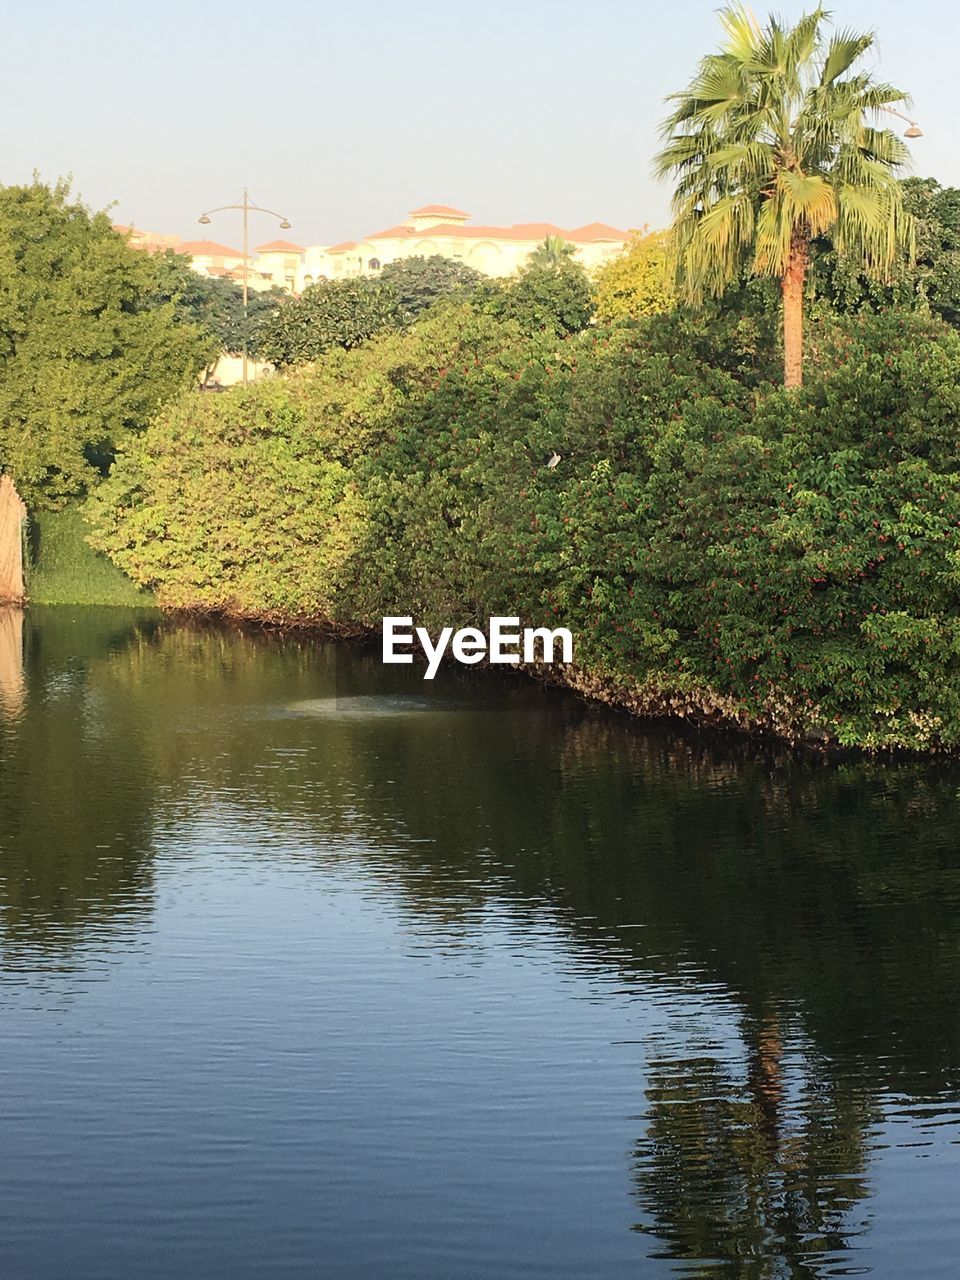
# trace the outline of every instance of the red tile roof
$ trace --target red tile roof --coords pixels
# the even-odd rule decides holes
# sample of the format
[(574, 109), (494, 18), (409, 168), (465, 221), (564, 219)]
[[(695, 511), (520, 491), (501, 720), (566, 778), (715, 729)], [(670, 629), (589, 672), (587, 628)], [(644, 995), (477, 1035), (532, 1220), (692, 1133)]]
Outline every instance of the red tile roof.
[(568, 233), (554, 224), (543, 222), (535, 222), (533, 223), (515, 224), (503, 229), (504, 234), (509, 238), (533, 240), (541, 241), (547, 236), (560, 236), (566, 238)]
[(572, 243), (590, 243), (600, 241), (625, 241), (628, 237), (627, 233), (602, 223), (594, 223), (572, 230), (566, 230), (554, 224), (539, 222), (535, 223), (514, 224), (506, 227), (465, 224), (440, 223), (418, 230), (413, 230), (402, 225), (375, 234), (369, 239), (400, 238), (438, 238), (447, 237), (538, 242), (549, 236), (557, 236)]
[(449, 216), (461, 218), (470, 218), (469, 214), (461, 210), (448, 206), (432, 204), (411, 211), (411, 216)]
[(357, 246), (357, 242), (351, 241), (346, 241), (330, 247), (326, 252), (335, 253), (355, 249)]
[(404, 224), (398, 224), (398, 225), (373, 234), (367, 237), (368, 240), (391, 238), (404, 238), (421, 234), (411, 227)]
[(146, 231), (124, 224), (112, 224), (115, 231), (126, 239), (132, 247), (151, 253), (163, 252), (170, 249), (179, 251), (183, 241), (176, 235)]
[(304, 247), (282, 239), (278, 239), (262, 245), (257, 246), (257, 252), (263, 253), (280, 252), (292, 253), (293, 252), (300, 253), (304, 252)]
[(571, 239), (585, 241), (609, 240), (618, 241), (628, 239), (628, 233), (601, 222), (593, 222), (568, 233), (564, 233)]
[(198, 240), (200, 241), (184, 242), (180, 247), (180, 251), (195, 257), (199, 256), (233, 258), (242, 260), (243, 254), (239, 251), (210, 240)]

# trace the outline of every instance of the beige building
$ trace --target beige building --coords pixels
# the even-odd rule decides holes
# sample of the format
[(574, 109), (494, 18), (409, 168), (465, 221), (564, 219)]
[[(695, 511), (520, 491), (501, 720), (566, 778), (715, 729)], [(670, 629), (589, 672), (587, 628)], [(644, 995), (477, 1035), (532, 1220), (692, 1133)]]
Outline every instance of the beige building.
[[(131, 246), (154, 254), (170, 250), (190, 257), (192, 269), (202, 276), (226, 278), (241, 284), (243, 279), (243, 254), (241, 250), (207, 239), (187, 242), (178, 236), (141, 230), (114, 223), (114, 229), (127, 238)], [(248, 287), (252, 290), (262, 291), (277, 286), (293, 292), (296, 279), (296, 266), (303, 252), (301, 247), (278, 241), (260, 248), (257, 259), (248, 254)], [(283, 255), (276, 252), (278, 246), (283, 246)]]
[[(177, 252), (190, 256), (193, 269), (202, 275), (227, 278), (242, 284), (244, 255), (241, 251), (211, 240), (182, 241)], [(248, 255), (248, 288), (260, 291), (271, 288), (275, 282), (268, 267)]]
[[(575, 247), (575, 259), (588, 269), (596, 268), (622, 251), (629, 233), (597, 221), (571, 230), (544, 222), (495, 226), (471, 224), (469, 213), (448, 206), (428, 205), (411, 212), (403, 222), (354, 241), (305, 247), (281, 239), (260, 245), (248, 259), (248, 287), (258, 291), (276, 287), (295, 294), (321, 280), (376, 275), (385, 264), (408, 257), (440, 255), (461, 262), (490, 276), (503, 277), (517, 272), (547, 236), (559, 238)], [(193, 269), (202, 275), (243, 281), (243, 252), (211, 240), (185, 241), (177, 236), (142, 231), (119, 225), (115, 228), (135, 246), (154, 253), (170, 249), (191, 257)]]
[(113, 224), (113, 229), (128, 239), (132, 247), (139, 248), (149, 252), (162, 252), (168, 250), (176, 252), (182, 252), (183, 238), (174, 234), (165, 234), (139, 230), (139, 229), (121, 224)]
[(407, 257), (440, 255), (462, 262), (486, 274), (499, 277), (511, 275), (521, 267), (547, 236), (558, 237), (575, 246), (575, 258), (589, 269), (599, 266), (622, 251), (629, 233), (599, 222), (568, 230), (547, 222), (515, 224), (508, 226), (472, 225), (468, 213), (448, 206), (428, 205), (410, 212), (405, 221), (356, 241), (346, 241), (329, 247), (317, 245), (305, 248), (297, 279), (297, 292), (320, 280), (375, 275), (386, 263)]
[(299, 271), (305, 251), (303, 247), (282, 239), (258, 246), (256, 265), (258, 271), (270, 277), (271, 284), (291, 293), (297, 291)]

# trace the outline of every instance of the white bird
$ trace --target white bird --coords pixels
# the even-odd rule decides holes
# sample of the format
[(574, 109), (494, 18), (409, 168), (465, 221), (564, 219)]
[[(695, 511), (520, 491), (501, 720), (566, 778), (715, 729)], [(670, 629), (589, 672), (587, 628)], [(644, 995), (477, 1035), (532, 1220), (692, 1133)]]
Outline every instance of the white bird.
[(547, 469), (552, 469), (556, 467), (561, 459), (561, 455), (554, 450), (546, 464)]

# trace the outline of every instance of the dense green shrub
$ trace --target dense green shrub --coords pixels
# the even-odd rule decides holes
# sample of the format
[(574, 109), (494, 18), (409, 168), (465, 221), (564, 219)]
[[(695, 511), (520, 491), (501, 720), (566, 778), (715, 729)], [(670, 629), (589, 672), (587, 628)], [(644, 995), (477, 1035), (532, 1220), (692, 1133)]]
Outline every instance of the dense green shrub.
[(960, 433), (960, 339), (943, 325), (922, 316), (890, 314), (835, 326), (812, 343), (818, 372), (799, 397), (778, 392), (762, 399), (747, 428), (732, 420), (705, 422), (686, 412), (648, 487), (640, 599), (676, 639), (675, 664), (736, 698), (747, 710), (794, 734), (815, 727), (847, 743), (924, 746), (942, 735), (956, 742), (960, 736), (960, 577), (960, 497), (957, 444)]
[(636, 706), (711, 710), (791, 737), (820, 736), (874, 747), (960, 745), (960, 467), (960, 339), (941, 321), (911, 313), (867, 314), (811, 333), (808, 383), (800, 392), (785, 392), (765, 382), (771, 349), (751, 351), (739, 326), (720, 320), (708, 334), (671, 315), (563, 338), (549, 330), (534, 332), (463, 305), (427, 314), (415, 325), (272, 383), (214, 399), (192, 395), (159, 420), (123, 457), (96, 501), (96, 543), (167, 602), (377, 626), (384, 613), (409, 613), (430, 627), (469, 624), (499, 612), (572, 627), (577, 639), (578, 682), (585, 688), (619, 688)]
[(155, 586), (164, 605), (247, 612), (325, 615), (334, 609), (337, 563), (349, 553), (353, 489), (343, 463), (304, 448), (299, 412), (282, 385), (265, 382), (227, 397), (192, 393), (163, 415), (124, 452), (113, 472), (90, 500), (90, 510), (100, 524), (96, 544), (138, 582)]

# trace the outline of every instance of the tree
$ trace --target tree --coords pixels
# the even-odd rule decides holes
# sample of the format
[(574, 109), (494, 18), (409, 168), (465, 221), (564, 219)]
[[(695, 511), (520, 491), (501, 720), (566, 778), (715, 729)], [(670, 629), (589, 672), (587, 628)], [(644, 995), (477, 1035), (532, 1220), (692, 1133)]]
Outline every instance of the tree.
[(260, 345), (260, 354), (280, 368), (315, 361), (332, 348), (352, 349), (381, 331), (398, 327), (403, 318), (397, 292), (390, 284), (375, 280), (360, 278), (336, 281), (325, 281), (309, 287), (302, 296), (285, 302), (265, 324)]
[(908, 102), (903, 92), (857, 68), (864, 54), (874, 46), (874, 35), (840, 31), (827, 37), (827, 14), (819, 7), (788, 29), (771, 17), (763, 28), (745, 6), (736, 4), (720, 11), (726, 38), (719, 51), (704, 58), (688, 88), (669, 99), (676, 105), (662, 128), (667, 143), (655, 162), (661, 176), (675, 175), (674, 222), (679, 287), (689, 302), (696, 303), (706, 294), (718, 295), (746, 264), (753, 273), (778, 278), (782, 292), (785, 384), (794, 387), (802, 381), (804, 290), (812, 238), (829, 233), (839, 253), (857, 259), (866, 275), (886, 278), (914, 233), (895, 174), (908, 158), (907, 146), (891, 131), (872, 123), (885, 108)]
[(158, 280), (158, 302), (173, 302), (178, 320), (198, 326), (209, 338), (207, 368), (210, 372), (218, 357), (224, 353), (239, 355), (244, 348), (244, 330), (246, 321), (248, 354), (254, 358), (259, 357), (265, 327), (287, 297), (277, 286), (263, 292), (250, 290), (245, 318), (242, 287), (235, 280), (203, 276), (192, 269), (189, 258), (169, 250), (156, 257)]
[(943, 187), (934, 179), (909, 178), (902, 182), (904, 206), (915, 222), (915, 254), (901, 254), (887, 282), (866, 278), (858, 260), (838, 252), (828, 237), (815, 243), (811, 264), (818, 294), (833, 311), (850, 312), (865, 308), (877, 310), (890, 306), (927, 308), (955, 327), (960, 326), (960, 189)]
[(57, 506), (69, 497), (81, 495), (109, 466), (116, 449), (130, 433), (143, 429), (159, 406), (192, 381), (204, 364), (206, 339), (197, 326), (179, 321), (173, 302), (157, 302), (157, 267), (150, 255), (130, 247), (113, 229), (108, 217), (71, 200), (69, 185), (62, 181), (52, 188), (35, 179), (30, 185), (0, 187), (0, 465), (10, 473), (27, 504)]
[(525, 334), (532, 335), (545, 330), (563, 336), (581, 331), (590, 323), (593, 312), (592, 288), (586, 273), (580, 264), (567, 257), (554, 264), (532, 261), (498, 293), (492, 293), (486, 303), (486, 309), (501, 318), (516, 320)]
[(675, 294), (669, 232), (651, 232), (645, 228), (632, 234), (624, 252), (601, 267), (596, 277), (595, 298), (598, 321), (606, 321), (657, 314), (671, 310), (675, 301)]
[(412, 318), (439, 300), (471, 291), (484, 280), (483, 274), (461, 262), (439, 255), (415, 256), (398, 260), (384, 265), (379, 278), (382, 283), (391, 286), (396, 292), (398, 303), (405, 315)]
[(572, 259), (576, 251), (576, 247), (559, 236), (548, 234), (531, 254), (528, 260), (528, 265), (541, 266), (556, 266)]

